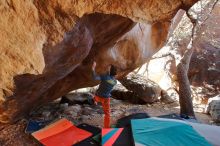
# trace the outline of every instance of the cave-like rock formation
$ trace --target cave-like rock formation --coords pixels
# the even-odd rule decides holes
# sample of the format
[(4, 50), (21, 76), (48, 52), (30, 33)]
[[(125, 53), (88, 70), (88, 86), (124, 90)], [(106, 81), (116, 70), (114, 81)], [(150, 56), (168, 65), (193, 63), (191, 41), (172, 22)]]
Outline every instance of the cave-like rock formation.
[(152, 55), (162, 47), (166, 39), (171, 18), (175, 15), (176, 11), (181, 8), (187, 9), (194, 4), (197, 0), (131, 0), (124, 1), (112, 0), (100, 0), (82, 1), (78, 0), (74, 1), (70, 0), (61, 1), (57, 0), (47, 0), (41, 1), (37, 0), (31, 1), (1, 0), (0, 3), (0, 70), (0, 121), (5, 122), (14, 121), (26, 114), (32, 109), (42, 104), (57, 98), (74, 89), (96, 85), (98, 83), (91, 80), (91, 63), (95, 60), (98, 65), (97, 71), (101, 73), (105, 71), (107, 65), (114, 64), (118, 67), (119, 71), (118, 78), (122, 77), (146, 61)]

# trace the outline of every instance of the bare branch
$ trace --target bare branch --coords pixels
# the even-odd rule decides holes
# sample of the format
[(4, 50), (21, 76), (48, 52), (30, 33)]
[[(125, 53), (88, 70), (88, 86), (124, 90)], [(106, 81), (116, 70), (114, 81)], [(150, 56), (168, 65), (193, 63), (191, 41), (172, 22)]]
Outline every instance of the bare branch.
[(135, 70), (134, 72), (136, 75), (140, 70), (142, 66), (138, 68), (136, 72)]
[(162, 58), (169, 56), (173, 58), (175, 58), (175, 56), (171, 53), (165, 53), (167, 54), (163, 54), (159, 56), (159, 55), (151, 58), (150, 60)]
[[(201, 28), (201, 27), (206, 21), (208, 19), (214, 8), (218, 2), (220, 0), (216, 0), (213, 4), (210, 11), (209, 12), (206, 16), (206, 17), (202, 22), (202, 23), (198, 25), (198, 20), (194, 18), (193, 17), (193, 16), (189, 14), (189, 11), (186, 12), (187, 17), (189, 18), (193, 26), (192, 31), (191, 37), (192, 41), (192, 46), (193, 44), (194, 38), (198, 32)], [(201, 10), (202, 12), (202, 9)]]

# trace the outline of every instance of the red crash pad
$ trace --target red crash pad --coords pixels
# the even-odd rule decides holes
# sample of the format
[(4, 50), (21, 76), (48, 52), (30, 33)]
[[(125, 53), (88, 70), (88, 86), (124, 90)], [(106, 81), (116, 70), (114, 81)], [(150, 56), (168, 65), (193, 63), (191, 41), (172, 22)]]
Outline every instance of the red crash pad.
[(112, 146), (118, 138), (121, 133), (122, 133), (123, 129), (124, 128), (103, 128), (102, 131), (102, 146)]
[(76, 127), (71, 122), (64, 118), (36, 132), (32, 133), (33, 136), (43, 144), (47, 146), (70, 146), (87, 138), (93, 135), (89, 132)]

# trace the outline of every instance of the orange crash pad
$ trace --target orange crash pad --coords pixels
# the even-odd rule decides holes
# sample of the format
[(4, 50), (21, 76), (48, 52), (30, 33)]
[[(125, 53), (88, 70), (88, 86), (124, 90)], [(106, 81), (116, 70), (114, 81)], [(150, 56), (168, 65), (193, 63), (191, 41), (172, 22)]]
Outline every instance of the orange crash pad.
[(89, 132), (76, 127), (71, 122), (64, 118), (60, 120), (40, 130), (33, 133), (32, 134), (36, 139), (46, 146), (70, 146), (87, 138), (93, 135)]

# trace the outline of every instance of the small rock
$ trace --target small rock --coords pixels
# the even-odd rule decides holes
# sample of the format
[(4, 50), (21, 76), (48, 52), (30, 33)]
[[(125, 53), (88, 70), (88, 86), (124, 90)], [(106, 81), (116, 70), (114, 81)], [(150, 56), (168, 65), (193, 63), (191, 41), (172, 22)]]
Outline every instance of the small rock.
[(50, 116), (51, 112), (47, 111), (44, 111), (42, 114), (43, 117), (48, 118)]
[(213, 124), (215, 122), (212, 120), (208, 122), (211, 124)]
[(120, 111), (116, 110), (117, 111), (113, 111), (112, 114), (113, 115), (119, 115), (123, 113), (124, 112)]
[(87, 115), (91, 115), (93, 112), (94, 111), (88, 110), (83, 110), (82, 114)]
[(164, 110), (169, 110), (169, 108), (168, 107), (164, 107)]
[(73, 110), (77, 112), (80, 112), (81, 110), (81, 106), (79, 105), (76, 105), (72, 106)]
[(70, 106), (64, 109), (64, 113), (67, 114), (69, 114), (73, 115), (73, 113), (77, 113), (76, 114), (81, 111), (81, 106), (80, 105), (76, 105), (74, 106)]
[(81, 116), (82, 120), (83, 121), (87, 120), (89, 117), (87, 115), (83, 115)]
[(90, 107), (86, 107), (83, 109), (88, 110), (94, 110)]
[(69, 108), (68, 107), (68, 103), (62, 103), (64, 104), (60, 104), (60, 108), (63, 109)]
[(131, 114), (126, 112), (126, 113), (123, 115), (128, 116)]
[(72, 113), (71, 111), (71, 116), (73, 117), (77, 117), (79, 115), (77, 113), (73, 111)]
[(172, 96), (169, 96), (167, 92), (164, 90), (162, 90), (161, 93), (161, 98), (160, 99), (163, 103), (161, 104), (168, 104), (172, 103), (176, 101), (173, 97), (172, 99)]

